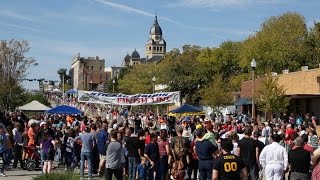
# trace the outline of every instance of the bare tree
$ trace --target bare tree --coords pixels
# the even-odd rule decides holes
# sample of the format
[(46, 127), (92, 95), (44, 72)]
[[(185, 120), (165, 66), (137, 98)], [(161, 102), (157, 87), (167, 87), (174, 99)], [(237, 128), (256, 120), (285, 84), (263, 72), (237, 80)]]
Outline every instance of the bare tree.
[(22, 80), (26, 77), (28, 68), (31, 66), (36, 66), (37, 64), (34, 58), (25, 56), (29, 50), (29, 46), (28, 42), (24, 40), (20, 41), (17, 41), (13, 39), (9, 41), (5, 41), (1, 40), (0, 45), (0, 87), (1, 85), (0, 92), (0, 110), (9, 110), (10, 108), (14, 108), (14, 102), (19, 94), (23, 92), (21, 84)]

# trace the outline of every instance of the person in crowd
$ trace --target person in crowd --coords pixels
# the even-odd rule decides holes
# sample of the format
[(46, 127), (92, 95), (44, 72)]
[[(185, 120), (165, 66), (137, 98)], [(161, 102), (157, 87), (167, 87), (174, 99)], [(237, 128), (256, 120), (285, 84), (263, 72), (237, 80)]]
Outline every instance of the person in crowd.
[(241, 158), (235, 155), (231, 154), (231, 152), (233, 149), (233, 144), (231, 139), (226, 139), (228, 140), (224, 140), (221, 142), (222, 156), (218, 157), (215, 161), (213, 165), (212, 175), (212, 179), (215, 180), (223, 179), (224, 180), (238, 180), (242, 179), (243, 180), (247, 180), (248, 178), (248, 173), (244, 163)]
[(43, 137), (43, 140), (41, 141), (40, 148), (42, 150), (43, 154), (43, 162), (44, 160), (43, 169), (43, 174), (50, 174), (52, 170), (52, 165), (54, 158), (54, 146), (55, 142), (53, 138), (49, 133), (45, 133)]
[[(213, 158), (215, 155), (216, 150), (217, 152), (217, 147), (214, 145), (209, 140), (205, 140), (203, 141), (197, 141), (195, 145), (195, 150), (198, 157), (199, 163), (199, 178), (202, 180), (209, 180), (213, 177), (212, 176)], [(203, 129), (197, 129), (195, 133), (197, 137), (197, 139), (202, 139), (204, 134)]]
[(160, 171), (159, 169), (160, 176), (160, 180), (165, 180), (167, 179), (168, 169), (168, 162), (170, 162), (169, 158), (170, 152), (169, 142), (167, 138), (167, 130), (165, 129), (161, 129), (160, 132), (160, 139), (158, 143), (159, 148), (160, 160)]
[(301, 137), (297, 137), (299, 138), (296, 138), (295, 143), (296, 148), (292, 150), (289, 151), (288, 156), (288, 161), (290, 169), (291, 174), (290, 176), (290, 180), (310, 180), (311, 176), (310, 171), (310, 160), (311, 162), (310, 152), (306, 151), (304, 148), (304, 141)]
[(2, 162), (2, 167), (0, 169), (0, 177), (5, 177), (7, 176), (4, 171), (5, 171), (5, 166), (7, 162), (6, 163), (7, 157), (6, 159), (7, 152), (6, 152), (8, 140), (8, 138), (5, 133), (4, 127), (1, 123), (0, 125), (0, 159), (1, 157), (3, 164)]
[(272, 143), (266, 146), (262, 151), (259, 158), (260, 162), (260, 163), (265, 170), (265, 173), (266, 179), (270, 180), (275, 179), (282, 179), (284, 175), (284, 173), (287, 169), (288, 165), (288, 155), (286, 150), (283, 146), (279, 145), (279, 143), (281, 139), (280, 135), (274, 134), (270, 137), (272, 138)]
[(22, 134), (20, 131), (21, 126), (19, 122), (16, 122), (12, 131), (14, 143), (14, 157), (13, 168), (17, 168), (18, 161), (20, 163), (20, 167), (23, 168), (24, 168), (24, 164), (22, 158), (22, 147), (23, 143)]
[(160, 170), (159, 172), (160, 164), (160, 159), (159, 148), (158, 144), (157, 137), (153, 132), (150, 136), (151, 140), (151, 142), (145, 146), (144, 155), (144, 157), (148, 160), (149, 164), (148, 179), (160, 179)]
[(67, 170), (69, 170), (73, 171), (73, 170), (75, 166), (75, 142), (74, 144), (75, 133), (72, 129), (68, 129), (64, 132), (66, 132), (65, 139), (66, 137), (65, 147), (66, 145), (65, 154), (66, 152), (65, 158), (66, 156), (66, 166)]
[(313, 154), (311, 162), (313, 166), (312, 175), (311, 180), (319, 180), (320, 174), (320, 147), (319, 147), (313, 152), (312, 156)]
[[(190, 177), (190, 180), (193, 174), (193, 179), (197, 179), (199, 166), (198, 165), (199, 161), (198, 160), (197, 154), (195, 149), (195, 145), (197, 141), (196, 136), (195, 134), (194, 140), (191, 143), (191, 151), (190, 156), (191, 160), (190, 161), (190, 165), (188, 171), (188, 177)], [(202, 129), (202, 125), (198, 124), (196, 127), (196, 131), (198, 129)]]
[(182, 160), (182, 161), (184, 164), (184, 168), (187, 168), (188, 165), (190, 165), (190, 153), (191, 143), (189, 139), (182, 136), (183, 130), (184, 129), (180, 126), (177, 126), (176, 128), (176, 132), (177, 136), (173, 137), (170, 144), (171, 154), (173, 156), (175, 156), (175, 160), (174, 158), (170, 158), (174, 161), (177, 160), (177, 161)]
[(36, 139), (35, 135), (36, 137), (36, 131), (37, 125), (38, 124), (34, 123), (29, 127), (27, 134), (28, 134), (28, 146), (36, 146), (35, 137)]
[(107, 127), (108, 125), (105, 123), (103, 123), (99, 131), (96, 136), (97, 140), (97, 147), (99, 155), (100, 163), (99, 161), (99, 166), (98, 175), (101, 176), (104, 174), (105, 165), (106, 157), (106, 150), (105, 148), (108, 136)]
[(80, 176), (83, 177), (84, 177), (84, 173), (85, 161), (86, 159), (88, 163), (88, 176), (91, 177), (92, 177), (92, 152), (93, 148), (95, 145), (95, 137), (90, 133), (90, 129), (91, 128), (87, 127), (84, 129), (84, 133), (79, 135), (74, 140), (76, 143), (79, 139), (81, 142), (82, 146), (81, 151)]
[(252, 131), (250, 127), (246, 127), (244, 133), (245, 136), (238, 142), (238, 150), (240, 157), (243, 161), (248, 171), (249, 171), (250, 177), (252, 180), (256, 180), (258, 179), (259, 165), (258, 167), (259, 157), (259, 148), (257, 145), (257, 141), (255, 141), (252, 137), (251, 139)]
[(137, 167), (136, 175), (136, 179), (141, 180), (147, 180), (147, 171), (146, 158), (142, 156), (141, 158), (141, 162)]
[(122, 148), (123, 148), (121, 142), (120, 144), (117, 138), (117, 134), (118, 134), (117, 130), (111, 130), (110, 135), (110, 142), (106, 144), (106, 160), (105, 179), (108, 180), (112, 180), (112, 176), (114, 175), (115, 176), (117, 180), (123, 180), (123, 170), (125, 159), (124, 154)]
[[(93, 146), (92, 151), (92, 172), (93, 174), (97, 174), (98, 173), (97, 169), (98, 171), (99, 163), (99, 155), (98, 151), (97, 146)], [(97, 128), (96, 124), (91, 124), (90, 127), (90, 135), (91, 133), (96, 141), (97, 137), (96, 139), (97, 136)]]
[(137, 167), (140, 162), (140, 155), (143, 153), (141, 152), (145, 149), (142, 149), (141, 143), (139, 139), (139, 135), (137, 136), (131, 133), (131, 131), (128, 127), (127, 132), (127, 134), (128, 136), (125, 141), (125, 143), (128, 153), (127, 152), (128, 162), (128, 170), (129, 180), (135, 180), (136, 170)]

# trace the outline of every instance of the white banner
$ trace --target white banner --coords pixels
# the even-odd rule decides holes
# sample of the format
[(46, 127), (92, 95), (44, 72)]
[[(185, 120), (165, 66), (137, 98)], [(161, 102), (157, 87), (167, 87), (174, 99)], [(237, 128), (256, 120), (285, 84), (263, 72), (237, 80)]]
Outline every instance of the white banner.
[(180, 92), (163, 92), (151, 94), (143, 94), (127, 95), (119, 93), (107, 93), (92, 91), (86, 91), (78, 90), (78, 102), (95, 103), (103, 104), (124, 105), (136, 106), (141, 105), (146, 105), (167, 104), (172, 104), (180, 102)]

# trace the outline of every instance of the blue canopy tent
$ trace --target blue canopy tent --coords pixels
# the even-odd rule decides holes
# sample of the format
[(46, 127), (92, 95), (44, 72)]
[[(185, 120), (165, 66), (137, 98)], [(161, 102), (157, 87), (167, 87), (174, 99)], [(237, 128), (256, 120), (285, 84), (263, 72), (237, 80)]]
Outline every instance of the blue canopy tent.
[(175, 109), (169, 112), (174, 113), (182, 114), (185, 113), (198, 113), (203, 112), (202, 110), (198, 108), (191, 105), (186, 104), (182, 105), (182, 106)]
[(82, 114), (84, 113), (80, 110), (76, 108), (70, 106), (64, 105), (62, 105), (51, 109), (47, 111), (47, 113), (54, 114)]
[(70, 90), (66, 91), (66, 94), (76, 94), (77, 92), (77, 91), (73, 89), (68, 89)]

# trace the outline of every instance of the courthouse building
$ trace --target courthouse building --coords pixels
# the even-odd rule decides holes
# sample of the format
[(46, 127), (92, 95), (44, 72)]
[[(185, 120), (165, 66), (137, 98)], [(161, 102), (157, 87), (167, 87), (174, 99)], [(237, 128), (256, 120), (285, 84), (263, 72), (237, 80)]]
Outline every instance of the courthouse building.
[[(288, 108), (289, 111), (304, 114), (310, 112), (314, 112), (319, 118), (320, 114), (320, 68), (312, 69), (308, 69), (308, 66), (303, 66), (300, 71), (294, 72), (290, 72), (287, 70), (283, 70), (282, 74), (273, 73), (273, 76), (278, 78), (278, 84), (284, 87), (286, 95), (290, 98), (290, 104)], [(241, 107), (243, 113), (251, 113), (251, 109), (252, 87), (253, 84), (252, 81), (246, 81), (241, 83), (241, 92), (240, 98), (235, 104)], [(255, 80), (255, 88), (258, 88), (262, 81), (262, 77)]]

